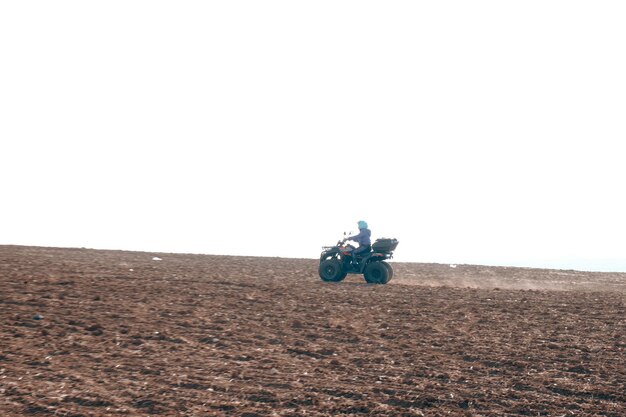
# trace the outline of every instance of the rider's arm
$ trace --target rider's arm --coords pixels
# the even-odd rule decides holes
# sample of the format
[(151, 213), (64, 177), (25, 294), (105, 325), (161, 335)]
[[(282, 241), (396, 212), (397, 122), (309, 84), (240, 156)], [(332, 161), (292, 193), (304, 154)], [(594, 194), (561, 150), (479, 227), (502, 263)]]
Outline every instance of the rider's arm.
[(347, 237), (345, 240), (351, 240), (357, 242), (359, 242), (359, 238), (363, 236), (364, 235), (364, 231), (362, 230), (356, 235)]

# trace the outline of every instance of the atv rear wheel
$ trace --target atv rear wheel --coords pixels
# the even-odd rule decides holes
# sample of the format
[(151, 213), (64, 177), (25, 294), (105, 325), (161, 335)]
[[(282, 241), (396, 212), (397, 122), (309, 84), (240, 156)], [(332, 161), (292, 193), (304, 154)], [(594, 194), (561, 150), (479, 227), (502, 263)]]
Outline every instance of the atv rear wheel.
[(383, 262), (379, 261), (377, 262), (372, 262), (367, 265), (364, 272), (364, 277), (366, 282), (374, 284), (386, 284), (391, 279), (390, 266)]
[(384, 261), (379, 262), (383, 264), (387, 267), (387, 268), (389, 272), (389, 277), (387, 282), (391, 280), (393, 278), (394, 272), (392, 266), (388, 263)]
[(321, 262), (319, 268), (319, 273), (320, 277), (323, 281), (330, 282), (338, 282), (343, 280), (347, 275), (342, 269), (341, 264), (338, 259), (333, 258), (331, 259), (327, 259)]

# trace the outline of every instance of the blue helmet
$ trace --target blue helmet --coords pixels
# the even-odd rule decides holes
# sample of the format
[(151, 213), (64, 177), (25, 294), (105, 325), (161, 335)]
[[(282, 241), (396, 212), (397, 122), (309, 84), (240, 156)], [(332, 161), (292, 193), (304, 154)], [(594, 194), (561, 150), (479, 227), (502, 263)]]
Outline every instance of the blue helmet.
[(359, 229), (366, 229), (368, 228), (368, 224), (365, 221), (361, 220), (359, 222), (358, 220), (358, 225)]

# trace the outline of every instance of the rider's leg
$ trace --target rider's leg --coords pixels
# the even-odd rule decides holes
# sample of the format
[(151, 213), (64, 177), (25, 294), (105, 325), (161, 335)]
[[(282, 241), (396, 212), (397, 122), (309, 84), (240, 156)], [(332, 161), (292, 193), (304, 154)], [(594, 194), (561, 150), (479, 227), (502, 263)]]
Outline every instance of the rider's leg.
[(367, 251), (367, 247), (361, 246), (360, 247), (354, 250), (353, 250), (352, 254), (353, 258), (352, 260), (354, 265), (358, 264), (357, 257), (359, 255), (362, 253)]

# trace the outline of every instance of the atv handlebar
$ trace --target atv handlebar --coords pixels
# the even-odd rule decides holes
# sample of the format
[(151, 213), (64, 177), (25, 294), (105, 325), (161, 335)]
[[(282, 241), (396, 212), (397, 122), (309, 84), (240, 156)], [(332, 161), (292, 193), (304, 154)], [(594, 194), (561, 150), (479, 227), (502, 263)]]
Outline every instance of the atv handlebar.
[(335, 246), (323, 246), (322, 249), (325, 250), (331, 249), (334, 247), (350, 247), (354, 249), (354, 246), (352, 245), (345, 245), (346, 240), (339, 240), (336, 244)]

